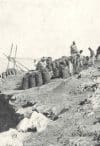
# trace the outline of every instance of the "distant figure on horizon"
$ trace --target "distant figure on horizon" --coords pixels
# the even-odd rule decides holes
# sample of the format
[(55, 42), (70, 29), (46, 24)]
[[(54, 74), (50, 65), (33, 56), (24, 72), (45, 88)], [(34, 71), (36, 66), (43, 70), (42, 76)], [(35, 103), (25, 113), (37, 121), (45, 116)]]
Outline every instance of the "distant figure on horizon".
[(97, 49), (96, 55), (96, 59), (100, 59), (99, 56), (100, 58), (99, 54), (100, 56), (100, 45)]
[(88, 50), (90, 51), (90, 61), (92, 65), (94, 65), (95, 55), (94, 50), (92, 50), (89, 46)]
[(71, 50), (71, 55), (75, 55), (79, 52), (76, 45), (76, 44), (74, 40), (70, 48)]
[(42, 57), (40, 61), (37, 63), (36, 68), (38, 70), (42, 70), (46, 68), (46, 58), (44, 57)]
[(83, 54), (82, 56), (83, 50), (80, 50), (79, 54), (80, 52), (80, 66), (83, 67)]
[(73, 68), (73, 73), (78, 73), (79, 72), (80, 64), (80, 57), (82, 53), (82, 49), (80, 52), (78, 49), (76, 45), (75, 41), (73, 41), (71, 47), (70, 46), (71, 51), (70, 49), (72, 58)]

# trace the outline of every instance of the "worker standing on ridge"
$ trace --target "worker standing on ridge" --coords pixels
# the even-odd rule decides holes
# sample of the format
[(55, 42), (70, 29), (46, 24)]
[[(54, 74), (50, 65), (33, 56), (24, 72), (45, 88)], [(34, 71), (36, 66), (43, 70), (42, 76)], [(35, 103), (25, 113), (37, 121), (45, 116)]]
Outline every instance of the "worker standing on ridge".
[(82, 56), (83, 50), (80, 50), (80, 66), (83, 67), (83, 54)]
[(38, 70), (42, 70), (46, 68), (46, 58), (44, 57), (42, 57), (40, 61), (37, 63), (36, 68)]
[(79, 60), (78, 57), (79, 59), (78, 55), (79, 57), (79, 52), (76, 45), (75, 41), (74, 40), (70, 48), (71, 49), (71, 53), (73, 66), (73, 73), (77, 73), (78, 71), (77, 72), (78, 68), (78, 63), (79, 65), (78, 61)]
[(35, 58), (33, 61), (33, 70), (36, 70), (37, 62), (37, 60)]
[(68, 59), (68, 67), (70, 76), (74, 75), (73, 74), (73, 65), (72, 61), (72, 57), (71, 55)]
[(72, 56), (77, 54), (79, 52), (76, 45), (75, 41), (73, 41), (73, 42), (70, 48), (71, 48), (71, 54)]
[(94, 51), (89, 47), (88, 49), (90, 52), (90, 59), (91, 65), (94, 65), (95, 55)]
[(99, 56), (100, 58), (100, 45), (97, 49), (96, 54), (96, 59), (100, 59)]
[(76, 58), (77, 62), (77, 73), (78, 73), (82, 70), (83, 64), (83, 54), (82, 56), (83, 50), (80, 50), (78, 54), (77, 55), (77, 60)]

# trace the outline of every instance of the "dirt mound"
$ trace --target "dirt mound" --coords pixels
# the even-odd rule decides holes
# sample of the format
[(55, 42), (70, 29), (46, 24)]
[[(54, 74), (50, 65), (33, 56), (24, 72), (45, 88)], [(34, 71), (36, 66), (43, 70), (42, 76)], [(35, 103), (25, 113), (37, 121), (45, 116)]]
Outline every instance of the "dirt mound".
[[(84, 76), (74, 76), (67, 79), (59, 79), (53, 80), (49, 83), (40, 87), (37, 87), (29, 89), (24, 91), (17, 92), (12, 92), (6, 93), (9, 95), (9, 99), (8, 97), (10, 105), (16, 109), (16, 113), (18, 113), (26, 118), (30, 118), (34, 110), (35, 111), (44, 114), (50, 121), (46, 128), (43, 132), (39, 133), (30, 132), (31, 135), (25, 140), (24, 146), (41, 146), (39, 145), (48, 146), (80, 146), (95, 146), (100, 143), (100, 118), (96, 119), (97, 113), (93, 109), (92, 101), (90, 100), (95, 93), (96, 92), (100, 93), (99, 84), (99, 79), (98, 82), (95, 78), (95, 74), (97, 77), (97, 69), (94, 69), (92, 74), (87, 76), (87, 74), (88, 70), (84, 71)], [(91, 70), (93, 69), (89, 69), (89, 71)]]

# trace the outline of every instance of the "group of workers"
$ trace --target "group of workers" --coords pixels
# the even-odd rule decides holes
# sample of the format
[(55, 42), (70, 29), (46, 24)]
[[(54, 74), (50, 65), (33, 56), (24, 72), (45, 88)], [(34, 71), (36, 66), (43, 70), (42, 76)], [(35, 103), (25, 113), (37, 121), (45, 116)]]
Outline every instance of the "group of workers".
[[(89, 66), (90, 64), (90, 66), (94, 65), (95, 57), (96, 57), (94, 51), (95, 50), (93, 50), (89, 47), (88, 49), (90, 53), (90, 56), (83, 56), (83, 50), (78, 50), (77, 46), (75, 42), (76, 41), (73, 41), (71, 46), (70, 47), (70, 53), (71, 55), (69, 57), (65, 56), (62, 57), (53, 61), (52, 62), (52, 58), (50, 57), (47, 58), (43, 57), (36, 65), (36, 69), (41, 70), (45, 68), (47, 68), (49, 71), (50, 72), (52, 73), (52, 70), (54, 74), (55, 70), (58, 74), (57, 69), (61, 71), (59, 72), (61, 72), (63, 68), (63, 72), (67, 72), (68, 71), (70, 75), (78, 73), (83, 69)], [(100, 47), (99, 50), (98, 49), (97, 53), (98, 55), (98, 51), (100, 55), (100, 53)]]
[[(73, 63), (72, 61), (73, 65), (73, 67), (76, 71), (77, 68), (83, 67), (83, 65), (90, 65), (94, 65), (95, 57), (95, 55), (94, 50), (89, 47), (88, 49), (90, 53), (90, 56), (84, 56), (82, 55), (83, 51), (84, 50), (78, 50), (78, 49), (75, 42), (73, 40), (73, 42), (70, 48), (71, 52), (71, 55), (73, 59)], [(84, 63), (84, 59), (88, 62), (85, 64)]]
[[(82, 64), (83, 55), (82, 57), (83, 50), (81, 50), (79, 51), (77, 47), (75, 42), (73, 40), (73, 42), (70, 48), (71, 50), (71, 55), (72, 57), (77, 58), (78, 55)], [(90, 55), (89, 59), (92, 65), (94, 65), (95, 55), (94, 50), (92, 50), (89, 46), (88, 50), (90, 51)]]
[[(41, 72), (44, 72), (45, 69), (45, 72), (49, 72), (50, 74), (51, 79), (53, 77), (65, 77), (69, 75), (67, 74), (72, 75), (78, 73), (83, 69), (89, 66), (90, 65), (94, 65), (95, 58), (97, 59), (100, 53), (100, 47), (98, 47), (97, 52), (97, 53), (95, 56), (94, 50), (89, 47), (88, 49), (90, 53), (90, 56), (84, 56), (83, 54), (83, 50), (80, 50), (78, 49), (76, 44), (75, 41), (73, 41), (71, 46), (70, 47), (70, 54), (72, 54), (68, 57), (69, 56), (62, 56), (61, 58), (53, 60), (52, 59), (51, 57), (43, 57), (37, 62), (35, 59), (34, 63), (35, 67), (34, 70), (37, 70)], [(8, 74), (12, 74), (13, 73), (12, 70), (9, 70)], [(2, 74), (3, 78), (4, 78), (5, 74)]]
[[(30, 88), (41, 86), (44, 84), (45, 84), (49, 83), (51, 79), (57, 78), (61, 78), (65, 79), (75, 74), (79, 74), (83, 69), (87, 69), (89, 66), (93, 66), (94, 64), (95, 58), (95, 54), (93, 50), (89, 47), (88, 49), (90, 52), (90, 56), (85, 56), (81, 53), (83, 53), (83, 50), (78, 50), (78, 49), (75, 42), (74, 41), (70, 47), (71, 55), (69, 56), (63, 56), (60, 58), (53, 60), (52, 57), (43, 57), (39, 60), (38, 61), (36, 60), (34, 61), (35, 65), (35, 68), (31, 71), (25, 74), (22, 81), (22, 89), (25, 89), (23, 90)], [(96, 51), (99, 52), (100, 52), (100, 50)]]

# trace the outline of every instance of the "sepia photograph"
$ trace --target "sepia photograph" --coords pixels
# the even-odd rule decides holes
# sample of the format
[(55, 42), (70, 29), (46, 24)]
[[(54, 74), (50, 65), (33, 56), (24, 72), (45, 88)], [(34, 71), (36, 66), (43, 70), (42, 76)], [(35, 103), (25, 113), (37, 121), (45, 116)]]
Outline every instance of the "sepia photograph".
[(0, 146), (100, 146), (100, 0), (0, 0)]

